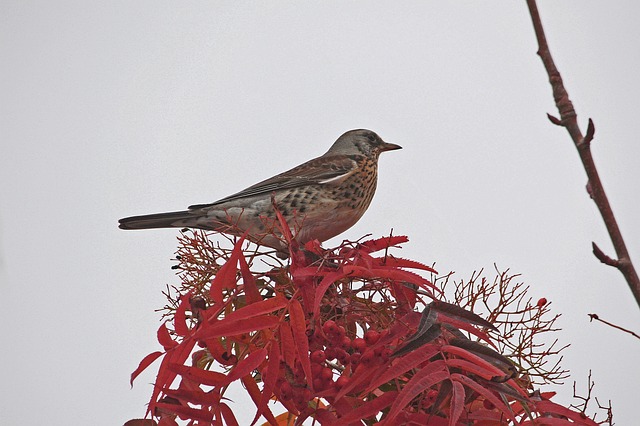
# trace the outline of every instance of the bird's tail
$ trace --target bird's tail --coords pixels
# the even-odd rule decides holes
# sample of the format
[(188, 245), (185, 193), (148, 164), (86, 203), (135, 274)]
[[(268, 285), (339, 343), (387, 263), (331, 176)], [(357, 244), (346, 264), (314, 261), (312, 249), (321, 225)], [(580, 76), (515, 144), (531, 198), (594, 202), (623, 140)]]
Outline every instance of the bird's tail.
[(199, 216), (192, 210), (191, 210), (152, 214), (139, 216), (128, 217), (119, 220), (119, 228), (128, 230), (135, 229), (171, 228), (176, 227), (188, 227), (196, 225), (196, 222)]

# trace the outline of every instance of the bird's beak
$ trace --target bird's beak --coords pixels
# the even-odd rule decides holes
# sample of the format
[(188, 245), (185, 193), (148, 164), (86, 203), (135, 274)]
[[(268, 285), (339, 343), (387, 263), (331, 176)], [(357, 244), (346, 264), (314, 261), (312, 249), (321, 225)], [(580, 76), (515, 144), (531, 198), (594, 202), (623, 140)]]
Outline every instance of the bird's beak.
[(384, 142), (380, 151), (381, 152), (387, 151), (394, 150), (402, 149), (402, 147), (396, 144)]

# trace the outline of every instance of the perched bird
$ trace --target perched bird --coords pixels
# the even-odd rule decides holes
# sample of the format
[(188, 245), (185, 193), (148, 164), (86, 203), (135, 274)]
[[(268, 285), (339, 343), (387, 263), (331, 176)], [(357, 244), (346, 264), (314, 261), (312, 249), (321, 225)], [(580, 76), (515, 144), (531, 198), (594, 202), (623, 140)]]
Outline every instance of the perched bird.
[(295, 239), (301, 244), (317, 239), (322, 242), (342, 233), (355, 224), (362, 216), (370, 204), (376, 189), (378, 159), (381, 152), (400, 149), (399, 145), (385, 142), (373, 131), (361, 129), (349, 131), (340, 136), (325, 154), (213, 203), (193, 205), (182, 211), (137, 216), (119, 219), (120, 229), (181, 228), (188, 227), (239, 235), (248, 232), (248, 239), (260, 244), (271, 247), (286, 255), (287, 245), (278, 231), (274, 202), (291, 229)]

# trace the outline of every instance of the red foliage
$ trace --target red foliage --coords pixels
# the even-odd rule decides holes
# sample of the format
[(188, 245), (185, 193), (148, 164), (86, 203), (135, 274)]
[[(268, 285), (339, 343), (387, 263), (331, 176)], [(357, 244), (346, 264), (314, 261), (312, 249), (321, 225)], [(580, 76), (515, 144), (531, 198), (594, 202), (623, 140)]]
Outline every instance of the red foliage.
[[(175, 419), (187, 420), (190, 425), (239, 424), (223, 397), (230, 383), (240, 380), (256, 407), (255, 422), (262, 416), (272, 425), (280, 424), (267, 403), (275, 398), (300, 422), (311, 416), (323, 425), (360, 424), (366, 418), (369, 424), (420, 424), (451, 425), (519, 423), (551, 424), (596, 425), (591, 419), (545, 399), (530, 397), (529, 381), (519, 379), (515, 365), (496, 351), (487, 331), (494, 326), (471, 312), (437, 299), (440, 291), (425, 277), (408, 269), (436, 272), (422, 263), (389, 256), (388, 249), (407, 241), (406, 237), (387, 237), (356, 244), (346, 244), (333, 251), (325, 251), (316, 244), (307, 244), (307, 251), (291, 247), (291, 263), (260, 273), (251, 269), (256, 252), (243, 253), (241, 240), (221, 264), (222, 256), (197, 263), (186, 253), (181, 254), (182, 270), (208, 265), (206, 282), (193, 285), (176, 300), (171, 332), (164, 322), (158, 330), (158, 341), (165, 350), (147, 355), (132, 375), (132, 381), (157, 358), (162, 356), (148, 410), (164, 424), (176, 424)], [(189, 245), (206, 244), (206, 235), (194, 233)], [(479, 340), (471, 341), (460, 329)], [(187, 361), (197, 344), (200, 349)], [(373, 254), (385, 250), (381, 257)]]

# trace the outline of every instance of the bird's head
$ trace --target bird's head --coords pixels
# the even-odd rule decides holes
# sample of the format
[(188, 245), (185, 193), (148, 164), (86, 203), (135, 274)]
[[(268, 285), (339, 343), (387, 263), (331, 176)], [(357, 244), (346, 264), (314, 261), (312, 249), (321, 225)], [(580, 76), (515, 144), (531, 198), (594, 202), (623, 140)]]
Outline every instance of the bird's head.
[(383, 140), (373, 131), (365, 129), (349, 130), (339, 137), (326, 154), (343, 155), (358, 155), (373, 156), (377, 157), (380, 153), (385, 151), (401, 149), (402, 147), (396, 144), (388, 143)]

